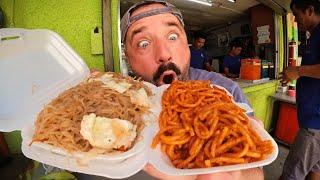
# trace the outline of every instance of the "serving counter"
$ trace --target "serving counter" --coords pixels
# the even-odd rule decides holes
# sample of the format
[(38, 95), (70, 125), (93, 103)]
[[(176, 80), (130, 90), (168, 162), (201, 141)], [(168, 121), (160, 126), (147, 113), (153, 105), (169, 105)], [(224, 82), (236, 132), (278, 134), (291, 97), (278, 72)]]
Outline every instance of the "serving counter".
[(279, 81), (277, 80), (270, 80), (253, 83), (244, 82), (240, 80), (236, 80), (236, 81), (245, 94), (249, 101), (249, 102), (253, 109), (256, 117), (264, 122), (265, 129), (270, 130), (272, 122), (271, 117), (272, 117), (272, 113), (273, 105), (271, 96), (275, 94)]

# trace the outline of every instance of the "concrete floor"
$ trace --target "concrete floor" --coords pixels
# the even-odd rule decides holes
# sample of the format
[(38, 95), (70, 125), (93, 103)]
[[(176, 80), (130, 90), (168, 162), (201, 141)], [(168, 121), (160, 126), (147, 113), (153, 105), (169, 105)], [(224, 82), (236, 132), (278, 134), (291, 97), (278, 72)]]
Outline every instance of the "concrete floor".
[(287, 157), (289, 152), (289, 148), (281, 145), (279, 145), (279, 153), (277, 158), (273, 163), (269, 165), (264, 167), (265, 180), (277, 180), (280, 176), (282, 172), (282, 168), (286, 158)]
[[(2, 167), (0, 167), (0, 173), (1, 177), (0, 179), (8, 180), (15, 179), (24, 179), (23, 175), (25, 171), (27, 168), (27, 166), (30, 161), (21, 154), (18, 154), (13, 156), (13, 160), (7, 165)], [(268, 180), (277, 180), (281, 174), (283, 165), (289, 151), (288, 148), (281, 145), (279, 145), (279, 154), (277, 159), (273, 163), (269, 165), (264, 167), (265, 179)], [(127, 180), (145, 180), (154, 179), (142, 171), (141, 171), (135, 175), (131, 177), (126, 179)], [(83, 174), (76, 174), (78, 180), (106, 180), (109, 178), (97, 177), (99, 176), (94, 176)], [(43, 169), (39, 169), (36, 174), (35, 176), (38, 177), (42, 174), (43, 174), (44, 170)], [(36, 179), (38, 178), (33, 178)]]

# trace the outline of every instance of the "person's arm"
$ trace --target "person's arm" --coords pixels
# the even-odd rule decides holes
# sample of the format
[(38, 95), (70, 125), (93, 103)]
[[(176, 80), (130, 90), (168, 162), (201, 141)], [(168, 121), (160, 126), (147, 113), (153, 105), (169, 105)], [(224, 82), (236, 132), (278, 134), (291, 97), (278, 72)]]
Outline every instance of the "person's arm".
[(227, 55), (223, 60), (224, 74), (227, 76), (225, 77), (233, 78), (237, 78), (238, 76), (238, 75), (230, 73), (229, 69), (231, 62), (230, 64), (230, 60)]
[(228, 67), (224, 67), (224, 73), (225, 73), (227, 77), (232, 78), (237, 78), (238, 76), (238, 75), (230, 73), (229, 70), (229, 68)]
[(315, 64), (317, 65), (308, 65), (297, 67), (298, 71), (298, 75), (301, 76), (310, 77), (320, 79), (320, 64)]
[(209, 62), (205, 62), (204, 66), (205, 70), (209, 71), (213, 71), (213, 69), (210, 64)]
[(284, 72), (284, 74), (283, 78), (282, 83), (286, 84), (293, 80), (299, 79), (298, 78), (303, 76), (304, 77), (310, 77), (320, 79), (320, 64), (315, 64), (317, 65), (308, 65), (293, 67), (288, 67)]
[(209, 60), (210, 62), (210, 59), (207, 53), (206, 52), (205, 50), (203, 53), (205, 58), (204, 65), (204, 69), (210, 72), (211, 71), (213, 71), (213, 68), (211, 66)]

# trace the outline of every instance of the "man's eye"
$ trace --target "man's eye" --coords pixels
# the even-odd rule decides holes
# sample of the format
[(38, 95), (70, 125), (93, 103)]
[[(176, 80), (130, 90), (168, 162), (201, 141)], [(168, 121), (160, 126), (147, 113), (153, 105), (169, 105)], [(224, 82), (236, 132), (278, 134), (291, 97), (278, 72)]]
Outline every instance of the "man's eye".
[(146, 48), (150, 43), (148, 41), (144, 40), (140, 42), (139, 41), (138, 47), (141, 48)]
[(178, 35), (174, 33), (169, 35), (169, 40), (176, 40), (178, 37)]

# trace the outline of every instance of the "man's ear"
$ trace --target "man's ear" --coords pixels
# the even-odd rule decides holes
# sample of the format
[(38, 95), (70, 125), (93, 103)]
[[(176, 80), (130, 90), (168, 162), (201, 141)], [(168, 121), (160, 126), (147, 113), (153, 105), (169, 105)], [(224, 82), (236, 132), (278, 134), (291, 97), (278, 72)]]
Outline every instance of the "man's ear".
[(124, 46), (123, 50), (124, 54), (126, 57), (126, 61), (128, 61), (128, 54), (126, 48)]
[(126, 48), (123, 49), (126, 59), (125, 57), (127, 63), (129, 63), (130, 62)]

